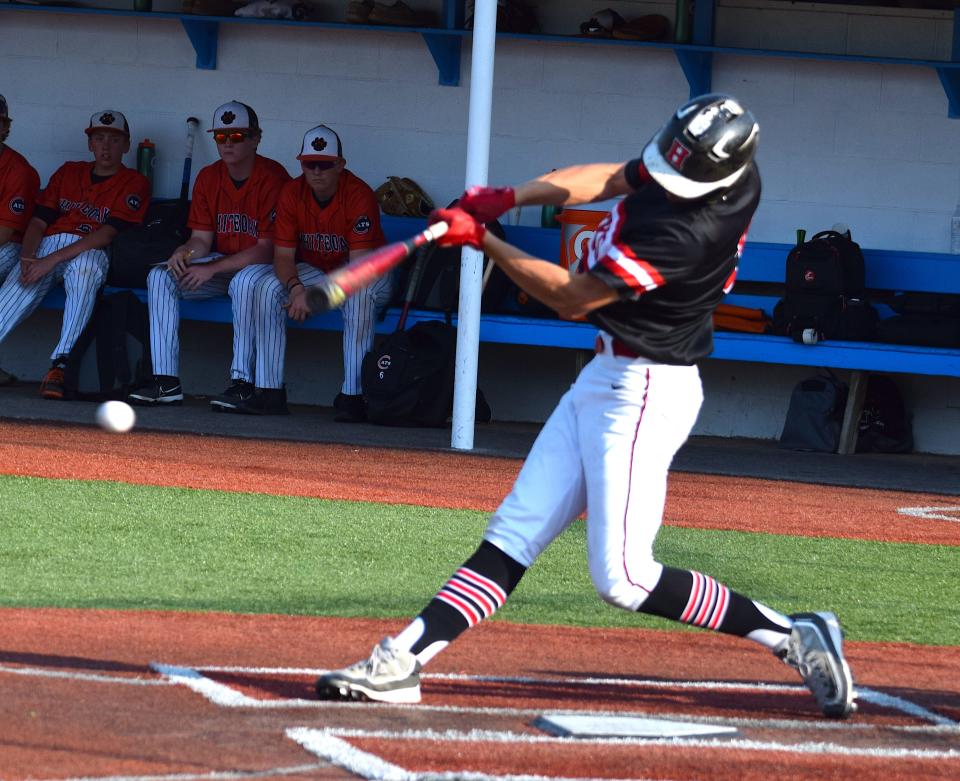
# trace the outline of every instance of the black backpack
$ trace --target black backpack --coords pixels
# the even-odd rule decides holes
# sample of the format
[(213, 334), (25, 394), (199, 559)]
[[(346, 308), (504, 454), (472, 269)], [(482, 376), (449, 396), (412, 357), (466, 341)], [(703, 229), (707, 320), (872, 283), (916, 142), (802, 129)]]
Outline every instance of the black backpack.
[(840, 339), (866, 341), (875, 338), (878, 320), (877, 312), (866, 300), (864, 257), (859, 245), (844, 234), (833, 231), (823, 231), (813, 236), (810, 240), (796, 246), (789, 252), (786, 260), (785, 295), (774, 308), (772, 332), (802, 342), (804, 331), (813, 330), (817, 341), (824, 339)]
[(856, 452), (907, 453), (913, 449), (913, 441), (911, 420), (902, 396), (897, 386), (891, 378), (881, 375), (870, 374), (867, 380), (862, 411), (859, 419)]
[[(98, 298), (91, 318), (68, 357), (65, 369), (65, 396), (69, 399), (97, 401), (111, 399), (124, 399), (135, 388), (144, 385), (152, 377), (148, 308), (132, 291), (120, 291)], [(96, 384), (90, 378), (91, 371), (84, 371), (84, 366), (95, 367)]]
[(188, 203), (177, 201), (151, 201), (142, 225), (125, 230), (112, 241), (110, 252), (110, 266), (106, 282), (109, 286), (127, 288), (145, 288), (147, 276), (153, 266), (168, 259), (175, 249), (181, 245), (189, 238), (190, 232), (187, 226)]

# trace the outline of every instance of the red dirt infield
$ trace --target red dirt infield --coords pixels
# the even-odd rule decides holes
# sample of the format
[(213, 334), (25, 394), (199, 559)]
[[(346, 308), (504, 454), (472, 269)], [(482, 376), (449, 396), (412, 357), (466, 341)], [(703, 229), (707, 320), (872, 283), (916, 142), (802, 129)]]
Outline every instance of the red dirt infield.
[[(438, 657), (424, 676), (424, 703), (414, 706), (326, 703), (314, 698), (311, 684), (318, 671), (363, 658), (378, 639), (402, 623), (292, 616), (50, 609), (0, 609), (0, 781), (82, 778), (170, 781), (258, 778), (395, 778), (402, 781), (535, 775), (543, 779), (739, 779), (800, 778), (943, 779), (960, 777), (960, 648), (849, 642), (846, 650), (857, 681), (861, 711), (845, 723), (823, 719), (795, 674), (754, 644), (717, 634), (516, 625), (495, 621), (476, 627)], [(395, 457), (394, 451), (283, 442), (243, 441), (242, 448), (211, 437), (141, 433), (119, 437), (80, 427), (63, 427), (64, 436), (50, 437), (52, 426), (0, 423), (0, 473), (114, 481), (489, 509), (506, 493), (520, 463), (513, 460), (440, 453), (406, 453), (390, 496), (375, 479), (357, 483), (356, 474), (375, 474), (370, 459)], [(676, 525), (959, 545), (960, 524), (901, 515), (903, 507), (952, 507), (957, 498), (677, 474), (671, 480), (667, 519)], [(733, 737), (667, 740), (558, 738), (533, 725), (538, 715), (558, 711), (642, 716), (737, 727)]]

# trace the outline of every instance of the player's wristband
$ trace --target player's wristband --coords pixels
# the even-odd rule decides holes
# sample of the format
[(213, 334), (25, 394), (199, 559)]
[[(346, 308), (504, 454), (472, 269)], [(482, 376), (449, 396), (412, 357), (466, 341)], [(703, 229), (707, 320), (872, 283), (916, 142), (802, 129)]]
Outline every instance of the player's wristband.
[(292, 292), (297, 286), (304, 287), (303, 283), (298, 279), (300, 278), (292, 277), (287, 280), (286, 287), (288, 294)]

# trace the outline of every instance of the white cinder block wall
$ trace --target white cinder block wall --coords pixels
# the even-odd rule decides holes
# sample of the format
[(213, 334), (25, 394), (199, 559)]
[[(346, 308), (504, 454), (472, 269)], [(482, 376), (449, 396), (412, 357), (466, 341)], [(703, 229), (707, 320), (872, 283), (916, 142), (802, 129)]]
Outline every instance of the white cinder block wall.
[[(388, 175), (412, 176), (442, 205), (463, 190), (471, 40), (464, 41), (459, 87), (439, 87), (436, 66), (419, 34), (221, 23), (216, 71), (197, 70), (195, 52), (179, 21), (131, 16), (86, 16), (2, 9), (0, 13), (0, 92), (7, 97), (14, 122), (9, 144), (32, 160), (44, 183), (63, 160), (88, 158), (83, 130), (92, 111), (110, 107), (126, 113), (136, 142), (147, 136), (157, 144), (156, 195), (173, 197), (179, 190), (186, 116), (197, 115), (205, 130), (218, 103), (237, 98), (254, 106), (265, 129), (261, 152), (297, 171), (295, 158), (303, 132), (320, 121), (332, 125), (343, 137), (349, 167), (375, 187)], [(714, 56), (713, 89), (735, 93), (754, 110), (761, 124), (760, 162), (765, 192), (751, 231), (752, 240), (789, 242), (798, 226), (814, 232), (845, 221), (863, 246), (948, 252), (950, 218), (960, 197), (960, 120), (947, 119), (947, 101), (935, 70), (918, 66), (720, 54)], [(513, 183), (555, 167), (581, 162), (632, 158), (690, 89), (671, 50), (500, 39), (497, 44), (490, 182)], [(950, 12), (752, 0), (717, 0), (716, 44), (740, 47), (949, 60), (953, 25)], [(709, 361), (703, 368), (708, 399), (696, 433), (770, 438), (778, 436), (792, 384), (812, 370)], [(499, 420), (542, 420), (576, 372), (572, 352), (486, 346), (481, 349), (480, 380)], [(918, 450), (960, 453), (960, 380), (899, 377), (914, 411)], [(335, 335), (294, 332), (288, 358), (288, 386), (293, 401), (328, 404), (340, 384), (340, 362)], [(184, 324), (183, 378), (189, 392), (218, 392), (226, 382), (230, 344), (229, 328)], [(0, 347), (0, 364), (28, 380), (41, 377), (59, 322), (58, 314), (38, 312)], [(580, 0), (537, 4), (544, 33), (575, 33), (599, 4)], [(656, 11), (672, 18), (674, 3), (610, 2), (626, 18)], [(213, 142), (205, 133), (195, 148), (193, 173), (217, 158)], [(314, 3), (327, 19), (340, 21), (346, 2)], [(518, 362), (530, 369), (521, 389), (514, 380)], [(154, 10), (179, 10), (175, 0), (154, 0)], [(537, 224), (538, 210), (527, 209), (520, 222)], [(439, 0), (407, 4), (439, 10)]]

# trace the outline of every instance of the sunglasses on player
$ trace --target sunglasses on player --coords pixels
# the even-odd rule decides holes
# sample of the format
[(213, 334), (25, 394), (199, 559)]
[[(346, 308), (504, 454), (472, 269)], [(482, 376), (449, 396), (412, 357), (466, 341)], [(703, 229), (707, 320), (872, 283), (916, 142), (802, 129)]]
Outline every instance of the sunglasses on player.
[(214, 139), (217, 144), (225, 144), (228, 140), (233, 143), (240, 143), (246, 140), (250, 135), (249, 133), (242, 131), (218, 131), (213, 134)]
[(333, 168), (337, 165), (338, 161), (334, 160), (326, 160), (322, 161), (301, 161), (302, 167), (313, 171), (320, 171), (329, 170)]

